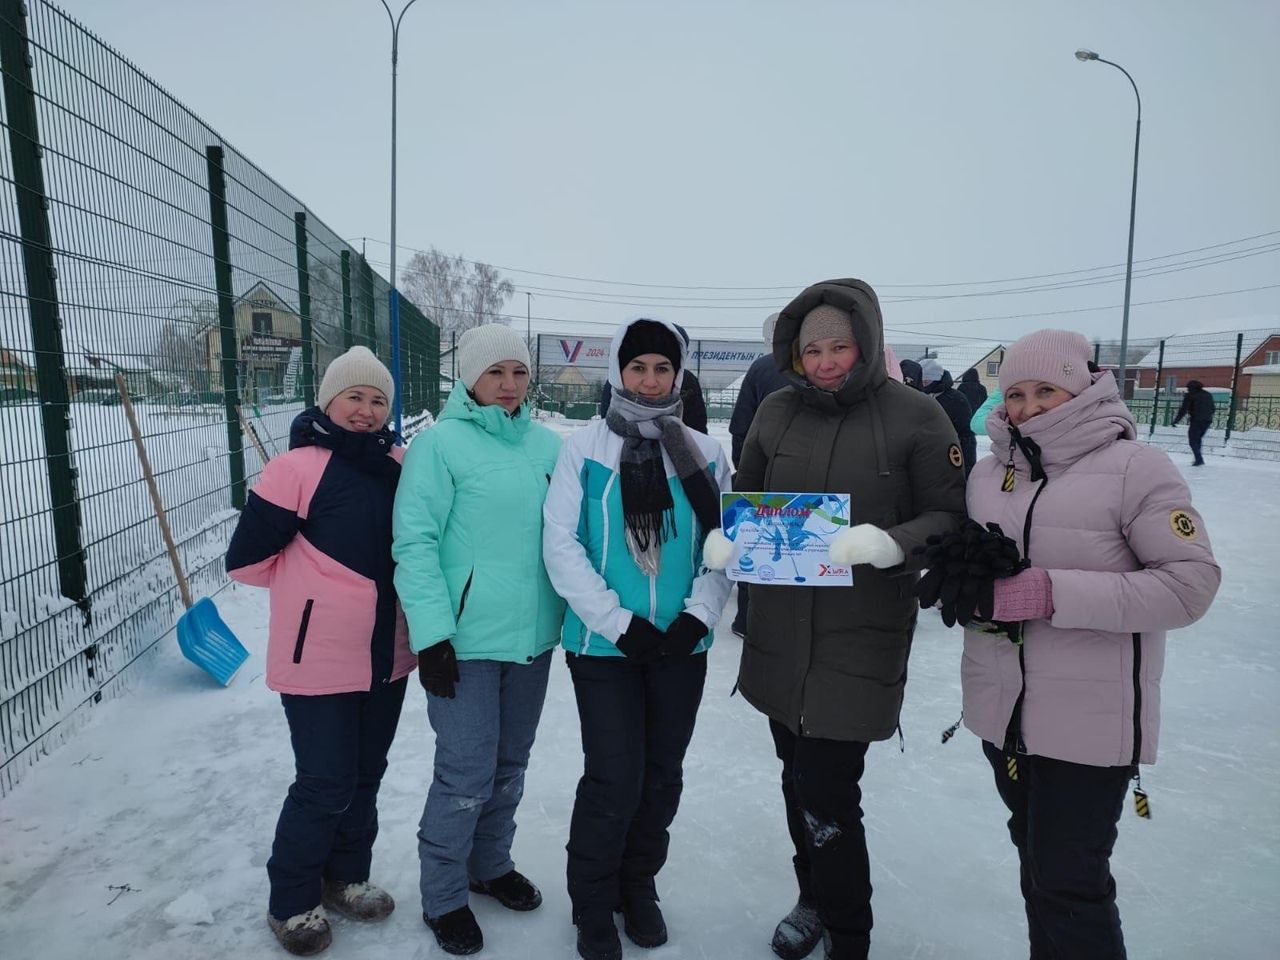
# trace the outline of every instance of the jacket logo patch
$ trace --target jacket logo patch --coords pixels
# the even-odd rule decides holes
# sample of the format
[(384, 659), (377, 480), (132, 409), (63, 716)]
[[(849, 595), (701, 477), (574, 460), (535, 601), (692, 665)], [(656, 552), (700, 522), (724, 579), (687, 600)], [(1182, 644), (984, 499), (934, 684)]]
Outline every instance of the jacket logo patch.
[(1198, 531), (1193, 518), (1187, 511), (1179, 509), (1173, 511), (1170, 515), (1170, 525), (1174, 534), (1180, 539), (1188, 541), (1195, 541), (1198, 537)]
[(963, 466), (963, 456), (959, 445), (952, 443), (948, 449), (948, 457), (949, 461), (953, 467), (960, 468)]

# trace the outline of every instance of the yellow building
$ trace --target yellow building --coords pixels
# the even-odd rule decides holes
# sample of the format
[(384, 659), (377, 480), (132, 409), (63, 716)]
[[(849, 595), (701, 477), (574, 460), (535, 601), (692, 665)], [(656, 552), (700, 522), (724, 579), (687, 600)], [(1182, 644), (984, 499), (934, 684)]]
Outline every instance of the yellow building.
[[(259, 281), (235, 302), (234, 325), (237, 350), (237, 368), (241, 397), (247, 401), (258, 401), (266, 397), (287, 394), (294, 396), (301, 394), (301, 353), (303, 344), (301, 320), (297, 312), (263, 282)], [(221, 330), (216, 321), (196, 335), (203, 338), (209, 366), (216, 380), (221, 358)]]

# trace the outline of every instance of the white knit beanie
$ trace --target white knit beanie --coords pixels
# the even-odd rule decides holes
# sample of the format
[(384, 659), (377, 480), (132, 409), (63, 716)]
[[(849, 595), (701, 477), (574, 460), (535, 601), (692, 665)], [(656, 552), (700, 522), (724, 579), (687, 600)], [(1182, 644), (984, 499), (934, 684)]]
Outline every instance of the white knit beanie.
[(385, 365), (365, 346), (353, 346), (348, 351), (332, 360), (325, 371), (316, 395), (316, 405), (324, 412), (335, 397), (352, 387), (362, 385), (375, 387), (385, 395), (389, 406), (394, 404), (395, 387), (392, 375)]
[(1017, 383), (1029, 380), (1053, 384), (1076, 396), (1091, 386), (1092, 378), (1087, 366), (1092, 354), (1089, 342), (1082, 334), (1070, 331), (1047, 329), (1028, 334), (1016, 341), (1006, 350), (999, 372), (999, 385), (1002, 393)]
[(934, 358), (926, 358), (919, 361), (921, 369), (921, 377), (923, 383), (929, 383), (941, 380), (946, 371), (942, 366), (939, 361)]
[(531, 368), (530, 356), (526, 342), (511, 328), (505, 324), (491, 323), (470, 328), (463, 333), (457, 344), (457, 359), (458, 375), (467, 389), (471, 390), (481, 375), (492, 365), (513, 359)]

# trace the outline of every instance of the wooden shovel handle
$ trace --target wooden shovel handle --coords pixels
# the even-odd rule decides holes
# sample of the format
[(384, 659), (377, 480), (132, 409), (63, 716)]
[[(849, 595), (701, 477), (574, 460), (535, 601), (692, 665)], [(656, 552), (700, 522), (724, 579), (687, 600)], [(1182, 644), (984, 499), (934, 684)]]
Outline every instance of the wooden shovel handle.
[(242, 433), (247, 434), (252, 442), (260, 457), (260, 461), (264, 466), (269, 458), (254, 426), (245, 417), (239, 406), (237, 406), (237, 413), (241, 425)]
[(130, 427), (133, 441), (142, 469), (148, 490), (185, 608), (190, 609), (192, 602), (189, 585), (179, 560), (176, 547), (140, 431), (135, 412), (122, 374), (116, 370), (114, 378)]

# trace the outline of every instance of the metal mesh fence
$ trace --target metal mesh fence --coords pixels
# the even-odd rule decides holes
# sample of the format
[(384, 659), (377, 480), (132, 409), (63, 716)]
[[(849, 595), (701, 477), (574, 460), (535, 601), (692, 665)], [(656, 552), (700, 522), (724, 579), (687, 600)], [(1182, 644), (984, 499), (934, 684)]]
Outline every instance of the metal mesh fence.
[[(0, 0), (1, 119), (6, 137), (0, 156), (0, 584), (0, 794), (10, 788), (35, 758), (63, 739), (93, 703), (122, 689), (128, 668), (172, 628), (177, 594), (117, 388), (117, 377), (130, 395), (178, 550), (195, 595), (210, 594), (225, 584), (221, 558), (239, 507), (265, 459), (286, 448), (290, 421), (313, 397), (327, 362), (353, 344), (364, 344), (390, 362), (389, 284), (298, 200), (118, 54), (47, 2)], [(402, 405), (408, 419), (438, 407), (438, 331), (415, 306), (401, 300)]]

